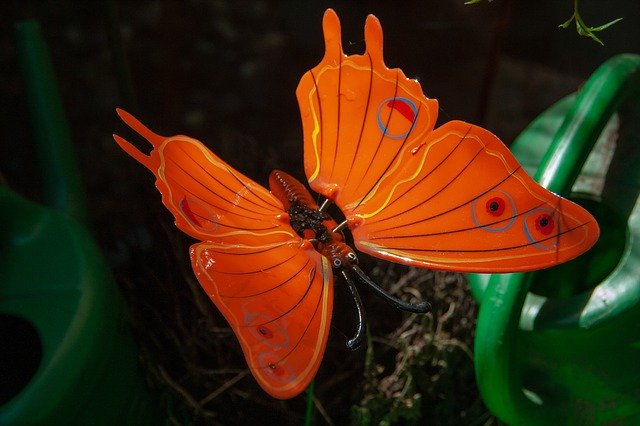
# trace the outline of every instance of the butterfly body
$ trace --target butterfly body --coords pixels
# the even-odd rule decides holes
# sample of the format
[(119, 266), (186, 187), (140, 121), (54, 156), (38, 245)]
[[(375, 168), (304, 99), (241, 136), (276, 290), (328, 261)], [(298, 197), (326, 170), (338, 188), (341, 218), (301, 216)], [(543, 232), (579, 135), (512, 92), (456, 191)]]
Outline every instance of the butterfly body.
[(270, 190), (283, 204), (284, 209), (288, 212), (290, 225), (301, 237), (312, 242), (317, 251), (327, 259), (335, 270), (356, 262), (357, 258), (352, 248), (345, 243), (343, 233), (334, 231), (338, 226), (335, 220), (328, 214), (322, 211), (303, 184), (289, 174), (279, 170), (273, 170), (270, 175), (269, 180)]
[(439, 103), (423, 95), (419, 82), (407, 78), (401, 70), (387, 68), (382, 57), (382, 29), (378, 20), (370, 14), (365, 23), (366, 52), (362, 55), (343, 54), (338, 16), (330, 9), (324, 14), (323, 27), (326, 48), (323, 60), (303, 76), (296, 91), (303, 125), (305, 173), (311, 189), (339, 207), (346, 220), (339, 225), (318, 205), (302, 183), (283, 172), (275, 171), (269, 176), (270, 191), (238, 172), (197, 140), (184, 136), (163, 137), (153, 132), (128, 113), (118, 109), (119, 116), (154, 147), (147, 156), (120, 136), (113, 136), (123, 150), (154, 173), (163, 203), (173, 214), (178, 228), (198, 241), (190, 247), (191, 265), (203, 289), (227, 320), (238, 339), (254, 377), (267, 393), (277, 398), (290, 398), (302, 392), (313, 379), (323, 356), (332, 317), (334, 273), (340, 273), (354, 295), (360, 319), (357, 334), (347, 345), (354, 348), (363, 339), (364, 317), (351, 277), (351, 273), (399, 309), (420, 313), (428, 311), (428, 303), (415, 304), (395, 299), (374, 283), (359, 269), (355, 252), (345, 242), (341, 229), (348, 226), (357, 249), (371, 255), (408, 265), (465, 272), (519, 272), (550, 267), (580, 255), (594, 244), (600, 234), (596, 221), (586, 210), (543, 188), (530, 178), (502, 142), (489, 131), (462, 121), (451, 121), (435, 128)]

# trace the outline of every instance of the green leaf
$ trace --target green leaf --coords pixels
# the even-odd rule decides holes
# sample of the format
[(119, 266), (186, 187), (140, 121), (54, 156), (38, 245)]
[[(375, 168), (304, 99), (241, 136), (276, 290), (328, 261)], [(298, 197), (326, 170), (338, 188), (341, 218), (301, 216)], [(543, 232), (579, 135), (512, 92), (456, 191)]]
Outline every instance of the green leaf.
[(578, 9), (578, 4), (579, 0), (574, 0), (574, 11), (572, 15), (568, 20), (558, 26), (566, 29), (570, 25), (572, 21), (575, 21), (576, 26), (576, 30), (579, 35), (588, 37), (592, 39), (602, 45), (604, 45), (601, 39), (597, 37), (595, 33), (603, 30), (608, 28), (613, 25), (622, 20), (622, 18), (618, 18), (605, 24), (599, 26), (593, 27), (588, 26), (584, 21), (581, 16)]

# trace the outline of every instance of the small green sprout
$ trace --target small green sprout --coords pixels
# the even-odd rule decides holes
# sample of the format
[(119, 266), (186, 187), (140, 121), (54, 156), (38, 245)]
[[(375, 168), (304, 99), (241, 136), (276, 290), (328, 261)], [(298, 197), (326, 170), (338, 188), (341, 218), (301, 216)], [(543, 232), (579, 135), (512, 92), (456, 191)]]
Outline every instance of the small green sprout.
[[(582, 36), (589, 37), (600, 44), (604, 45), (603, 41), (595, 34), (608, 28), (622, 20), (624, 18), (619, 18), (597, 27), (591, 27), (587, 26), (579, 13), (578, 6), (579, 0), (574, 0), (574, 11), (571, 17), (565, 22), (558, 26), (562, 28), (568, 28), (572, 21), (575, 21), (577, 33)], [(475, 4), (480, 2), (483, 0), (468, 0), (463, 4), (468, 5)]]
[(592, 39), (602, 45), (604, 45), (601, 39), (597, 37), (595, 33), (606, 29), (622, 20), (624, 18), (618, 18), (603, 25), (595, 27), (590, 27), (586, 25), (581, 16), (578, 9), (578, 4), (579, 0), (574, 0), (574, 11), (572, 16), (565, 22), (558, 26), (566, 29), (575, 19), (577, 33), (582, 36), (586, 36)]

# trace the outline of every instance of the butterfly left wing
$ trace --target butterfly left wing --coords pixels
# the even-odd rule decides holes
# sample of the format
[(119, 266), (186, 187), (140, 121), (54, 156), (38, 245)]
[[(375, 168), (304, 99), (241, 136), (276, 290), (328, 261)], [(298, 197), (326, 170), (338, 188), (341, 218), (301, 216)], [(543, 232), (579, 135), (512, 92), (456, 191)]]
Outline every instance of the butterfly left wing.
[(164, 203), (174, 216), (179, 229), (201, 241), (190, 248), (192, 266), (200, 284), (227, 320), (239, 340), (247, 362), (254, 376), (263, 389), (276, 398), (291, 398), (304, 390), (315, 376), (325, 349), (331, 317), (333, 297), (332, 272), (327, 260), (314, 249), (311, 243), (299, 237), (289, 224), (289, 218), (280, 201), (267, 190), (232, 168), (195, 139), (184, 136), (163, 137), (154, 133), (125, 111), (117, 112), (127, 124), (150, 142), (154, 148), (149, 155), (145, 155), (124, 139), (114, 135), (117, 142), (126, 152), (154, 173)]
[(264, 390), (274, 397), (282, 399), (292, 398), (305, 390), (317, 372), (324, 353), (331, 319), (333, 298), (332, 271), (327, 259), (320, 255), (309, 242), (303, 240), (302, 244), (293, 242), (263, 245), (257, 243), (228, 245), (222, 242), (204, 242), (193, 245), (190, 250), (193, 268), (200, 283), (211, 299), (228, 321), (241, 344), (245, 357), (253, 375)]
[(387, 69), (382, 56), (382, 29), (378, 20), (370, 14), (365, 25), (366, 51), (364, 55), (345, 55), (342, 50), (339, 19), (330, 8), (322, 19), (326, 49), (322, 62), (303, 76), (297, 90), (304, 131), (305, 171), (311, 187), (337, 204), (346, 216), (357, 248), (372, 255), (410, 265), (467, 272), (512, 272), (539, 269), (569, 260), (589, 249), (599, 237), (597, 222), (585, 209), (544, 189), (526, 174), (509, 151), (496, 136), (479, 127), (459, 121), (451, 121), (434, 130), (438, 110), (437, 101), (425, 97), (418, 82), (407, 78), (400, 69)]

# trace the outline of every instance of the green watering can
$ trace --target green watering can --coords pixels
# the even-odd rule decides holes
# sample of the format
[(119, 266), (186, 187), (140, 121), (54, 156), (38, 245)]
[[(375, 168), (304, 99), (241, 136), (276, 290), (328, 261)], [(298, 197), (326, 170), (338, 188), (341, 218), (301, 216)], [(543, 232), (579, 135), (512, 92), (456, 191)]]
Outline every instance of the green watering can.
[(47, 51), (36, 22), (24, 22), (17, 27), (17, 32), (22, 71), (26, 81), (37, 148), (42, 166), (46, 207), (27, 200), (0, 183), (0, 341), (0, 425), (61, 424), (160, 424), (159, 411), (147, 389), (137, 363), (137, 351), (130, 333), (126, 306), (96, 245), (81, 223), (85, 216), (84, 197), (60, 100)]
[[(516, 140), (511, 149), (536, 180), (552, 191), (565, 195), (587, 208), (598, 220), (601, 230), (600, 240), (591, 251), (569, 263), (540, 272), (523, 274), (469, 275), (470, 288), (480, 304), (475, 347), (475, 363), (479, 388), (486, 405), (501, 421), (515, 425), (587, 424), (592, 425), (640, 425), (640, 198), (640, 55), (620, 55), (611, 59), (597, 69), (578, 94), (564, 99), (543, 114)], [(599, 136), (611, 118), (619, 123), (617, 140)]]

